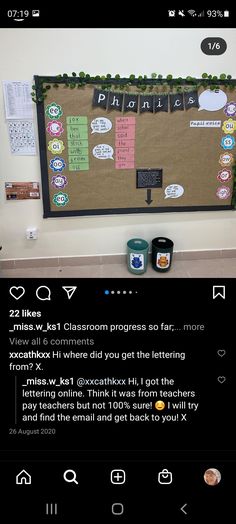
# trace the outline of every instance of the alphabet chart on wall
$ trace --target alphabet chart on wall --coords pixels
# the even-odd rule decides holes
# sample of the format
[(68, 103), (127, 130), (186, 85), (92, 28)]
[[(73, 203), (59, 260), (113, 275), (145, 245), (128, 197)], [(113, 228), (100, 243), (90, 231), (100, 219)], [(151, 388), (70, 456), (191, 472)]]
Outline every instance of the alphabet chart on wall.
[(36, 155), (36, 149), (34, 129), (33, 120), (8, 120), (8, 130), (10, 147), (12, 155)]

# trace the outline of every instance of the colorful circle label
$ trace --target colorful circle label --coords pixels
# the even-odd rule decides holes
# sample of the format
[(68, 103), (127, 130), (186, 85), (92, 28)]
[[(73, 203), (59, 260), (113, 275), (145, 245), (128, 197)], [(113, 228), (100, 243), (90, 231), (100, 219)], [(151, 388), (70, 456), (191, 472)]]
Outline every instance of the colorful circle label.
[(230, 117), (234, 117), (236, 114), (236, 102), (232, 102), (234, 101), (227, 103), (224, 109), (224, 113), (228, 116)]
[(57, 189), (64, 189), (64, 188), (68, 183), (67, 177), (63, 175), (57, 174), (59, 175), (55, 175), (52, 177), (51, 184)]
[(216, 194), (219, 199), (226, 199), (230, 197), (231, 196), (231, 192), (230, 188), (226, 186), (221, 186), (223, 187), (218, 187)]
[(54, 194), (53, 199), (53, 203), (58, 207), (65, 206), (69, 201), (69, 199), (68, 194), (64, 193), (60, 191), (61, 192), (57, 192), (59, 193)]
[(233, 134), (236, 129), (236, 121), (231, 118), (229, 118), (229, 119), (223, 122), (222, 130), (226, 133)]
[(54, 172), (62, 172), (63, 170), (66, 166), (66, 164), (63, 158), (59, 157), (55, 157), (55, 158), (50, 160), (50, 164), (49, 166), (53, 171)]
[(226, 136), (222, 138), (221, 142), (221, 146), (226, 150), (230, 150), (234, 148), (235, 144), (235, 140), (234, 137), (230, 136), (231, 135), (226, 135)]
[(50, 141), (49, 140), (48, 149), (52, 152), (50, 153), (55, 154), (62, 153), (62, 152), (65, 148), (62, 140), (55, 139)]
[(57, 104), (54, 102), (52, 102), (52, 103), (46, 106), (45, 113), (49, 118), (54, 120), (59, 118), (62, 116), (63, 112), (61, 106)]
[(225, 153), (221, 155), (219, 161), (220, 165), (224, 167), (225, 166), (231, 166), (233, 164), (234, 160), (234, 158), (232, 154), (230, 153)]
[(232, 174), (231, 170), (227, 169), (222, 169), (222, 170), (218, 172), (217, 178), (221, 183), (225, 183), (232, 179)]
[(48, 133), (52, 136), (57, 136), (59, 137), (64, 131), (62, 124), (60, 121), (57, 121), (53, 120), (47, 124), (47, 128), (46, 129)]

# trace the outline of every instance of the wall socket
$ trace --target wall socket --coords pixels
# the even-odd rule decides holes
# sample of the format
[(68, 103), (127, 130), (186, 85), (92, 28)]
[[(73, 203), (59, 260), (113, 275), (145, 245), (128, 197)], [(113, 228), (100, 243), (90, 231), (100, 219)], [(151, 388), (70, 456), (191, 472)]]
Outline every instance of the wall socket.
[(36, 240), (38, 237), (38, 231), (36, 227), (30, 227), (26, 229), (26, 236), (27, 240)]

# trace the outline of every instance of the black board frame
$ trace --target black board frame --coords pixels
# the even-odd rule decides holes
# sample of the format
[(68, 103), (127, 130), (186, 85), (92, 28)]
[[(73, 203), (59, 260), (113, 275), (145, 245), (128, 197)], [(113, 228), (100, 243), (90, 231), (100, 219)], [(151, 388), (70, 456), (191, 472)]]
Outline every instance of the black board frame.
[[(44, 102), (37, 102), (37, 114), (41, 173), (42, 185), (43, 209), (43, 218), (69, 217), (76, 216), (114, 215), (121, 214), (132, 214), (176, 212), (216, 211), (234, 210), (236, 208), (232, 205), (202, 206), (186, 206), (156, 207), (148, 208), (150, 207), (109, 208), (99, 209), (51, 211), (48, 178), (48, 168), (45, 129), (45, 125)], [(63, 84), (71, 82), (84, 85), (89, 84), (103, 86), (112, 84), (117, 85), (131, 83), (135, 86), (140, 85), (140, 80), (136, 79), (131, 81), (129, 78), (111, 78), (103, 80), (74, 77), (42, 76), (35, 75), (34, 77), (36, 92), (40, 94), (42, 83), (53, 84)], [(199, 83), (206, 86), (215, 85), (217, 81), (206, 79), (198, 79), (188, 80), (182, 79), (180, 84), (179, 79), (166, 79), (151, 78), (142, 80), (141, 85), (149, 85), (168, 84), (170, 87), (178, 85), (196, 88)], [(236, 79), (219, 80), (217, 84), (224, 85), (236, 85)]]

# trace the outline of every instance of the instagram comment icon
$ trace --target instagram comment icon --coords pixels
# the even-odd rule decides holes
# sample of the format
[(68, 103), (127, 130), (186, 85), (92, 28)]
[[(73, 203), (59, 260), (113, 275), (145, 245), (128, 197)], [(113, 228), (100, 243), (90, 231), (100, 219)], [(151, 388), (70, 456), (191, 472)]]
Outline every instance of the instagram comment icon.
[(38, 300), (44, 301), (51, 300), (51, 290), (46, 286), (39, 286), (36, 290), (36, 296)]

